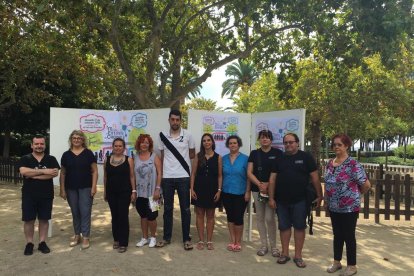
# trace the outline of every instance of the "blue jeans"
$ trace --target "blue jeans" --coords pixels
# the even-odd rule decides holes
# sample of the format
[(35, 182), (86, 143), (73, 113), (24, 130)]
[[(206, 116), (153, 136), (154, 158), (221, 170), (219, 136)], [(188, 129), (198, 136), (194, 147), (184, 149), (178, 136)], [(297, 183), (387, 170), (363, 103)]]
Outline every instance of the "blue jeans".
[(83, 188), (79, 189), (66, 189), (67, 199), (68, 203), (71, 209), (73, 221), (73, 226), (75, 234), (76, 235), (82, 234), (83, 237), (90, 237), (91, 221), (91, 214), (93, 199), (91, 196), (91, 188)]
[(163, 178), (161, 184), (163, 193), (164, 201), (164, 212), (163, 217), (164, 225), (163, 229), (164, 229), (163, 239), (167, 241), (171, 241), (173, 224), (174, 193), (176, 189), (179, 199), (180, 209), (181, 213), (182, 233), (183, 242), (191, 240), (189, 235), (190, 229), (191, 216), (190, 207), (190, 180), (189, 176), (184, 178)]

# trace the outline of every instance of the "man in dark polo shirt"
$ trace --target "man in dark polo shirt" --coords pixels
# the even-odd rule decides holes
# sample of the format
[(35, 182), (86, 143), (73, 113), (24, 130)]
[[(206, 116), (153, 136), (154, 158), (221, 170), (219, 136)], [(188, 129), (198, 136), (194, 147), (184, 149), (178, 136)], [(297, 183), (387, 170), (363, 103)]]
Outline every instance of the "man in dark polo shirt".
[(20, 173), (24, 176), (22, 191), (22, 221), (24, 221), (24, 232), (27, 244), (24, 251), (24, 255), (32, 255), (34, 246), (33, 242), (35, 221), (37, 216), (39, 222), (39, 241), (38, 250), (45, 254), (51, 252), (45, 241), (47, 235), (49, 223), (48, 221), (51, 217), (54, 195), (53, 178), (57, 176), (59, 171), (60, 167), (55, 157), (45, 154), (46, 143), (44, 137), (37, 136), (32, 139), (31, 149), (33, 153), (23, 156), (20, 160), (18, 165)]
[(277, 261), (280, 264), (284, 264), (290, 260), (289, 253), (289, 245), (291, 234), (291, 228), (294, 227), (295, 254), (293, 260), (297, 267), (304, 268), (306, 265), (302, 258), (302, 251), (305, 239), (306, 219), (307, 214), (306, 195), (306, 188), (310, 181), (311, 181), (317, 193), (317, 206), (320, 206), (322, 198), (322, 190), (316, 163), (311, 155), (303, 151), (299, 150), (299, 139), (297, 135), (293, 133), (289, 133), (284, 136), (283, 140), (285, 151), (281, 158), (277, 159), (274, 163), (269, 183), (269, 204), (272, 208), (276, 208), (279, 223), (280, 237), (282, 245), (282, 252)]

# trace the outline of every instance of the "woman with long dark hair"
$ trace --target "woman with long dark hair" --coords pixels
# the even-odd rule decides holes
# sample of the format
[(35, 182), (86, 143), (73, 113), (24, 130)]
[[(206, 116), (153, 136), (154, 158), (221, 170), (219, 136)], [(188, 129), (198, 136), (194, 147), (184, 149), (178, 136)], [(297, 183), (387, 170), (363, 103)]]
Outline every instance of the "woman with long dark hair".
[[(215, 222), (215, 209), (218, 205), (221, 193), (222, 179), (222, 159), (215, 151), (215, 142), (212, 135), (206, 132), (201, 139), (200, 151), (193, 160), (193, 164), (191, 178), (191, 195), (192, 199), (191, 203), (195, 206), (196, 218), (196, 224), (198, 232), (199, 240), (197, 244), (197, 249), (202, 250), (206, 244), (208, 250), (213, 250), (214, 248), (212, 238)], [(204, 231), (205, 227), (207, 231), (207, 241), (205, 244)], [(205, 225), (204, 218), (206, 218), (206, 223)]]

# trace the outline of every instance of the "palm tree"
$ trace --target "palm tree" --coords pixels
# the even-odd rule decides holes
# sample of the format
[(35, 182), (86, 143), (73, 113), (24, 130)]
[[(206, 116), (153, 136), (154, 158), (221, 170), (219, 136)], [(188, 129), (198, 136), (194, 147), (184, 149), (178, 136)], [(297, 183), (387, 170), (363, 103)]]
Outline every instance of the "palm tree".
[(246, 85), (251, 86), (258, 77), (259, 75), (252, 62), (244, 61), (240, 60), (237, 62), (233, 63), (227, 67), (226, 72), (225, 70), (225, 75), (230, 78), (223, 82), (222, 87), (223, 88), (222, 93), (222, 97), (228, 95), (232, 97), (241, 85)]

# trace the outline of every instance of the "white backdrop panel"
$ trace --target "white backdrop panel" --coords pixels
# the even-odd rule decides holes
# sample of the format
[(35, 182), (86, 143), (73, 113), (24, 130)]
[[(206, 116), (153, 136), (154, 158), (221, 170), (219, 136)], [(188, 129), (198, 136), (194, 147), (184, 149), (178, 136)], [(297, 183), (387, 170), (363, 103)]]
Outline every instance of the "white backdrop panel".
[[(88, 113), (88, 110), (82, 109), (60, 108), (52, 108), (50, 110), (50, 154), (56, 157), (60, 161), (62, 154), (69, 148), (68, 139), (71, 132), (76, 129), (80, 129), (80, 117), (86, 113)], [(145, 127), (145, 132), (151, 135), (154, 141), (154, 149), (159, 148), (156, 144), (158, 135), (161, 130), (169, 129), (168, 116), (170, 110), (168, 107), (163, 109), (152, 109), (123, 111), (91, 110), (92, 114), (104, 114), (109, 115), (113, 114), (116, 118), (116, 115), (125, 113), (126, 115), (133, 113), (145, 113), (147, 116), (147, 124)], [(98, 165), (98, 171), (99, 175), (98, 184), (103, 184), (103, 172), (102, 165)], [(54, 179), (56, 185), (58, 183), (58, 179)]]
[(199, 152), (201, 138), (204, 133), (207, 132), (211, 133), (215, 139), (216, 143), (216, 151), (221, 155), (229, 152), (224, 146), (225, 139), (230, 134), (237, 132), (237, 135), (242, 139), (243, 145), (239, 150), (249, 156), (250, 150), (250, 136), (251, 114), (243, 113), (236, 113), (215, 111), (197, 110), (189, 110), (188, 115), (188, 130), (193, 136), (196, 143), (196, 152)]
[(251, 137), (251, 148), (254, 149), (258, 147), (257, 136), (258, 132), (264, 129), (272, 131), (273, 136), (274, 140), (273, 141), (272, 146), (284, 150), (283, 141), (283, 136), (287, 133), (293, 133), (297, 134), (300, 140), (300, 147), (303, 151), (304, 147), (305, 121), (305, 109), (296, 109), (294, 110), (290, 110), (278, 111), (259, 113), (252, 114)]

